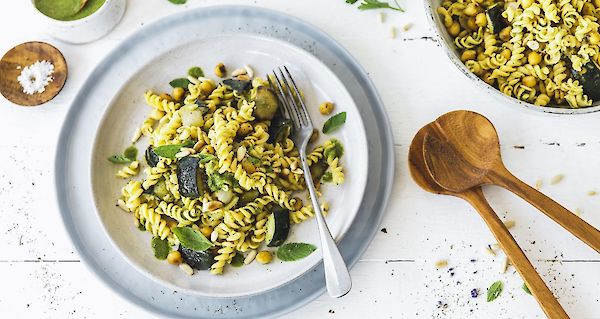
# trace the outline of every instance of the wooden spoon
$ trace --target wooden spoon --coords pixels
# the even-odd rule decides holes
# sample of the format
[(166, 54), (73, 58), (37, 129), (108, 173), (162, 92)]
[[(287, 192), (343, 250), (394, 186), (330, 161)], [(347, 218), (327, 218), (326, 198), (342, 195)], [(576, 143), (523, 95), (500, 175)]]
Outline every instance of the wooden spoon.
[(498, 135), (492, 123), (485, 117), (477, 113), (469, 111), (454, 111), (441, 116), (431, 124), (424, 139), (423, 153), (427, 169), (435, 182), (446, 189), (455, 192), (462, 192), (471, 188), (489, 184), (497, 185), (505, 188), (520, 196), (595, 250), (600, 253), (600, 231), (590, 225), (550, 198), (518, 179), (507, 170), (501, 159)]
[(456, 196), (467, 201), (475, 208), (486, 223), (494, 236), (506, 254), (511, 263), (517, 270), (525, 282), (542, 309), (549, 318), (569, 318), (565, 311), (544, 282), (519, 246), (506, 227), (487, 202), (483, 194), (481, 187), (477, 186), (466, 190), (462, 192), (455, 192), (449, 191), (443, 188), (436, 183), (429, 174), (423, 156), (423, 143), (427, 132), (430, 128), (428, 126), (421, 128), (414, 138), (410, 146), (409, 153), (409, 168), (412, 176), (416, 183), (426, 191), (439, 194)]

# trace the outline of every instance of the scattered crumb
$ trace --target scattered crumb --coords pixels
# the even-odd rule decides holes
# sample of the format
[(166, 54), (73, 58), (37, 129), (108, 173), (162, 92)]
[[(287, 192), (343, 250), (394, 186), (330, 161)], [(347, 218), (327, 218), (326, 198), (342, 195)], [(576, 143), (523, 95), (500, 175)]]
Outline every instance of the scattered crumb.
[(395, 27), (391, 27), (390, 31), (390, 35), (391, 39), (395, 39), (396, 37), (396, 29)]
[(564, 176), (563, 174), (559, 174), (555, 176), (550, 180), (550, 185), (555, 185), (559, 183), (563, 180)]
[(500, 270), (501, 275), (502, 274), (506, 273), (507, 270), (510, 264), (508, 258), (505, 256), (504, 255), (502, 262)]
[(23, 68), (21, 66), (17, 66), (16, 68), (17, 70), (21, 70)]
[(580, 215), (584, 212), (579, 208), (576, 208), (576, 210), (574, 212), (575, 215), (580, 216), (582, 216)]
[(496, 254), (494, 250), (492, 249), (490, 245), (488, 245), (487, 247), (486, 245), (485, 251), (492, 256), (496, 256)]
[(385, 14), (383, 12), (379, 12), (377, 16), (377, 19), (379, 23), (383, 24), (385, 21)]
[(336, 312), (332, 309), (331, 308), (328, 312), (332, 314)]
[(535, 188), (536, 190), (540, 190), (542, 188), (543, 184), (542, 180), (540, 179), (538, 179), (535, 184)]
[(403, 29), (404, 32), (406, 32), (410, 30), (412, 28), (413, 24), (414, 23), (408, 23), (404, 25), (402, 29)]
[(509, 229), (513, 228), (516, 224), (517, 223), (513, 220), (509, 220), (505, 222), (504, 223), (505, 227), (508, 229)]
[(500, 250), (501, 248), (498, 243), (495, 243), (491, 245), (491, 247), (494, 251), (496, 250)]
[(387, 234), (387, 229), (386, 228), (382, 228), (380, 231), (383, 233)]
[(596, 196), (598, 194), (597, 191), (591, 190), (592, 191), (588, 191), (587, 194), (589, 196)]
[(447, 260), (440, 260), (435, 263), (435, 267), (438, 269), (445, 268), (448, 264)]
[(525, 149), (525, 146), (523, 145), (514, 145), (513, 148), (518, 149)]

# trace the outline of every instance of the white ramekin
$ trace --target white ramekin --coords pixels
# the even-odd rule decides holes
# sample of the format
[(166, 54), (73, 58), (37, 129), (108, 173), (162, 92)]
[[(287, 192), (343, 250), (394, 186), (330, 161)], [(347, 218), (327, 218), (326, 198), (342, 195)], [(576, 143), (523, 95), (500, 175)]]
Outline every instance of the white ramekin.
[(95, 12), (84, 18), (71, 21), (56, 20), (47, 16), (38, 10), (35, 6), (34, 0), (31, 0), (33, 8), (36, 12), (45, 23), (48, 34), (57, 39), (67, 42), (76, 44), (87, 43), (98, 39), (104, 36), (116, 26), (121, 19), (125, 11), (126, 5), (126, 0), (106, 0), (104, 4)]
[(451, 38), (443, 24), (442, 20), (436, 10), (440, 7), (442, 0), (424, 0), (425, 10), (432, 27), (436, 33), (436, 39), (447, 55), (460, 71), (468, 77), (476, 86), (508, 104), (515, 105), (542, 112), (558, 114), (585, 114), (600, 111), (600, 101), (596, 101), (591, 107), (579, 108), (575, 109), (571, 108), (557, 107), (542, 107), (505, 95), (495, 88), (487, 84), (477, 76), (468, 70), (468, 68), (463, 64)]

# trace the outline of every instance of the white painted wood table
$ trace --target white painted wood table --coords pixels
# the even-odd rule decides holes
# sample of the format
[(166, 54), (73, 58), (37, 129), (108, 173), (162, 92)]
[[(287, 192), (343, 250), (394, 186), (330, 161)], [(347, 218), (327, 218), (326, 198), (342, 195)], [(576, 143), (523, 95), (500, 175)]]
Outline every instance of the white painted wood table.
[[(413, 183), (407, 170), (407, 149), (414, 133), (424, 124), (450, 110), (466, 108), (482, 112), (495, 123), (499, 132), (506, 165), (518, 176), (532, 184), (539, 180), (544, 182), (542, 190), (595, 226), (600, 228), (600, 196), (590, 196), (587, 192), (600, 189), (600, 113), (576, 116), (554, 116), (505, 105), (479, 90), (452, 65), (434, 41), (420, 1), (404, 1), (407, 14), (385, 11), (385, 23), (378, 22), (376, 11), (362, 12), (340, 0), (309, 0), (299, 1), (267, 0), (245, 1), (189, 0), (188, 5), (176, 6), (164, 0), (130, 0), (124, 19), (111, 34), (96, 42), (84, 45), (70, 45), (48, 38), (38, 26), (28, 0), (4, 1), (0, 4), (0, 51), (4, 52), (21, 42), (39, 40), (50, 42), (63, 51), (69, 66), (69, 78), (63, 91), (50, 103), (36, 108), (22, 108), (0, 98), (0, 151), (2, 162), (0, 169), (0, 283), (0, 318), (151, 318), (155, 316), (130, 304), (112, 292), (81, 263), (62, 225), (54, 196), (53, 183), (53, 160), (59, 130), (72, 99), (94, 66), (114, 47), (143, 26), (164, 16), (194, 7), (226, 3), (249, 4), (273, 8), (302, 18), (328, 32), (351, 52), (368, 71), (384, 101), (393, 127), (396, 157), (396, 179), (390, 204), (379, 233), (352, 272), (355, 287), (348, 296), (334, 301), (325, 295), (286, 318), (542, 318), (543, 314), (532, 297), (521, 290), (522, 280), (512, 267), (501, 275), (502, 253), (494, 257), (485, 253), (485, 247), (495, 242), (476, 212), (458, 199), (425, 193)], [(517, 197), (497, 188), (486, 188), (486, 195), (503, 219), (516, 221), (516, 226), (511, 231), (572, 318), (600, 318), (600, 256)], [(504, 281), (505, 288), (498, 300), (488, 303), (485, 299), (485, 289), (496, 280)], [(549, 179), (558, 174), (564, 174), (564, 181), (550, 186)], [(434, 263), (442, 259), (448, 260), (448, 268), (436, 270)], [(391, 26), (398, 28), (397, 39), (390, 39)], [(401, 27), (412, 22), (414, 27), (405, 33)], [(471, 298), (471, 289), (479, 289), (479, 297)]]

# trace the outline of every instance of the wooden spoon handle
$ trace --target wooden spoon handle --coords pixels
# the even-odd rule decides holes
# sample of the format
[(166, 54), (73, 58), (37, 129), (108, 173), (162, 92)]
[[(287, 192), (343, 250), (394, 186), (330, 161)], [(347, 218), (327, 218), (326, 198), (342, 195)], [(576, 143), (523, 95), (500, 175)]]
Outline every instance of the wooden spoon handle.
[(507, 189), (524, 199), (578, 238), (595, 250), (600, 253), (600, 231), (589, 224), (556, 202), (547, 196), (523, 182), (512, 174), (505, 167), (489, 175), (490, 179), (492, 183)]
[(475, 208), (486, 223), (513, 266), (515, 267), (527, 285), (527, 286), (544, 312), (550, 319), (561, 318), (569, 318), (565, 311), (549, 289), (503, 223), (487, 202), (482, 191), (479, 187), (462, 193), (462, 197), (470, 203)]

